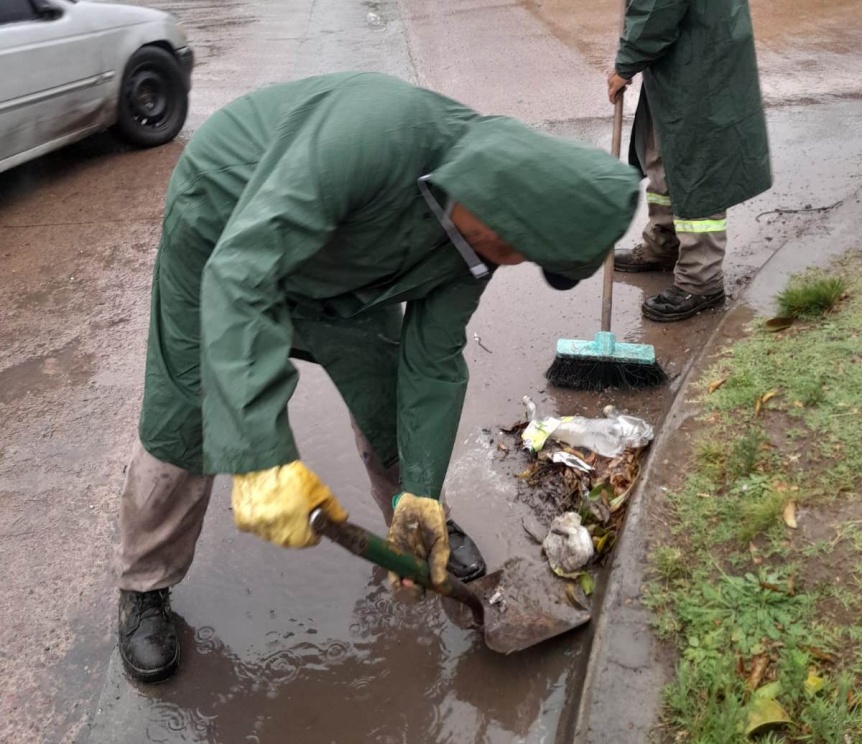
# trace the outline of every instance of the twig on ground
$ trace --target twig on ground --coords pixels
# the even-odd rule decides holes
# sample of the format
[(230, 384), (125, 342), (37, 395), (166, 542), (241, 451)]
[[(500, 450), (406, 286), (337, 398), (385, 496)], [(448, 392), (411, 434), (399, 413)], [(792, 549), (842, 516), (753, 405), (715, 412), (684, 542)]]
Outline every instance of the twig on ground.
[(479, 335), (474, 333), (474, 340), (482, 349), (488, 353), (493, 353), (492, 351), (483, 344), (481, 339)]
[(796, 209), (784, 208), (779, 208), (763, 212), (757, 215), (755, 219), (759, 222), (761, 217), (772, 214), (792, 214), (812, 212), (816, 212), (821, 213), (835, 208), (843, 204), (843, 200), (839, 200), (833, 204), (827, 206), (817, 207), (812, 207), (810, 204), (805, 207)]

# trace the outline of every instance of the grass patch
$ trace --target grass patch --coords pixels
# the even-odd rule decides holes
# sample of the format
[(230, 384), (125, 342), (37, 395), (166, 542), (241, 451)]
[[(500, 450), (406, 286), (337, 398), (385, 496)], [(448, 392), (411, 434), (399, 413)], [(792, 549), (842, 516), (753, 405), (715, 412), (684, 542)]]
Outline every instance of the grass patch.
[(847, 281), (842, 276), (823, 276), (816, 273), (811, 273), (793, 279), (785, 290), (780, 293), (777, 299), (781, 314), (786, 317), (797, 317), (812, 318), (820, 316), (832, 310), (846, 292), (848, 287)]
[[(678, 674), (665, 691), (664, 735), (667, 741), (705, 744), (817, 742), (843, 744), (862, 741), (862, 496), (858, 484), (862, 457), (862, 253), (845, 259), (831, 274), (817, 273), (793, 279), (780, 298), (783, 312), (801, 319), (780, 334), (753, 327), (746, 338), (725, 350), (701, 382), (702, 428), (691, 443), (692, 462), (683, 484), (667, 496), (672, 516), (670, 537), (650, 555), (654, 578), (646, 589), (646, 603), (653, 609), (657, 634), (674, 642), (679, 650)], [(778, 706), (789, 721), (748, 733), (753, 707), (765, 699)]]
[(781, 527), (782, 513), (788, 499), (787, 493), (776, 489), (768, 479), (760, 477), (744, 483), (745, 487), (740, 495), (740, 523), (738, 532), (740, 541), (746, 545), (758, 535), (768, 533), (776, 527)]

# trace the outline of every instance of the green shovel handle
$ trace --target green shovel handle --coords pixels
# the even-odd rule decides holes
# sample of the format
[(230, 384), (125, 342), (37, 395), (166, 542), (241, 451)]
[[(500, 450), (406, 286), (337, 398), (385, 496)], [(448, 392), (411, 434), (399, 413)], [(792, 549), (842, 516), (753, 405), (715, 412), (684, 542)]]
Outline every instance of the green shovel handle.
[(322, 509), (318, 508), (311, 512), (309, 522), (313, 530), (341, 546), (353, 554), (390, 571), (403, 578), (407, 578), (428, 589), (469, 606), (478, 625), (484, 625), (484, 607), (481, 599), (462, 582), (449, 573), (443, 585), (435, 585), (431, 582), (430, 571), (427, 563), (413, 555), (399, 550), (386, 540), (354, 524), (347, 522), (337, 523), (330, 521)]

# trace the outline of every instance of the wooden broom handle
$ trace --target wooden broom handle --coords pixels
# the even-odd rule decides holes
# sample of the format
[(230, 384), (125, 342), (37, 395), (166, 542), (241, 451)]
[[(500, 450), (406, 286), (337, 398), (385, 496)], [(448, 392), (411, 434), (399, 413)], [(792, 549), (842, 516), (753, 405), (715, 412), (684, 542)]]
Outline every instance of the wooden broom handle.
[[(610, 331), (612, 314), (613, 298), (614, 263), (614, 251), (613, 246), (605, 260), (604, 267), (602, 304), (601, 331), (606, 332)], [(616, 157), (620, 157), (622, 133), (623, 107), (624, 89), (619, 92), (615, 105), (611, 152)]]
[[(613, 246), (607, 255), (604, 264), (601, 324), (601, 331), (610, 332), (611, 325), (613, 302), (614, 253)], [(619, 158), (621, 153), (621, 149), (623, 114), (623, 107), (625, 87), (619, 93), (615, 102), (611, 150), (613, 156)], [(622, 0), (622, 6), (620, 22), (620, 33), (624, 32), (626, 4), (626, 0)]]

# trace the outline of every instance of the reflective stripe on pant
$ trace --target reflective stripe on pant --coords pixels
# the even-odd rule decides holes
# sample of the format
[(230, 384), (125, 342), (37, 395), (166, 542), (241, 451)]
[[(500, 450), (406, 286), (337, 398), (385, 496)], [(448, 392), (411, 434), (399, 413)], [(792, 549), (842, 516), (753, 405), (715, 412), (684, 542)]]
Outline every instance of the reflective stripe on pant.
[(726, 211), (701, 219), (681, 219), (673, 215), (672, 198), (668, 188), (657, 135), (650, 115), (643, 119), (648, 130), (644, 133), (645, 151), (643, 167), (648, 179), (646, 198), (648, 206), (649, 222), (643, 232), (643, 249), (646, 257), (660, 260), (670, 258), (676, 259), (674, 282), (677, 287), (692, 294), (710, 294), (723, 289), (723, 277), (722, 266), (727, 242), (726, 227)]
[(720, 291), (723, 287), (723, 278), (722, 265), (727, 242), (726, 225), (726, 212), (721, 212), (707, 219), (697, 220), (674, 220), (675, 232), (680, 244), (679, 255), (674, 272), (674, 282), (677, 287), (692, 294), (710, 294)]
[[(158, 459), (146, 451), (140, 441), (136, 441), (120, 500), (120, 540), (115, 559), (115, 584), (120, 589), (142, 592), (173, 586), (184, 578), (192, 563), (212, 491), (214, 477), (192, 473)], [(397, 464), (386, 469), (355, 421), (351, 418), (357, 446), (370, 481), (372, 494), (380, 507), (387, 524), (391, 521), (392, 512), (391, 499), (400, 490)]]

